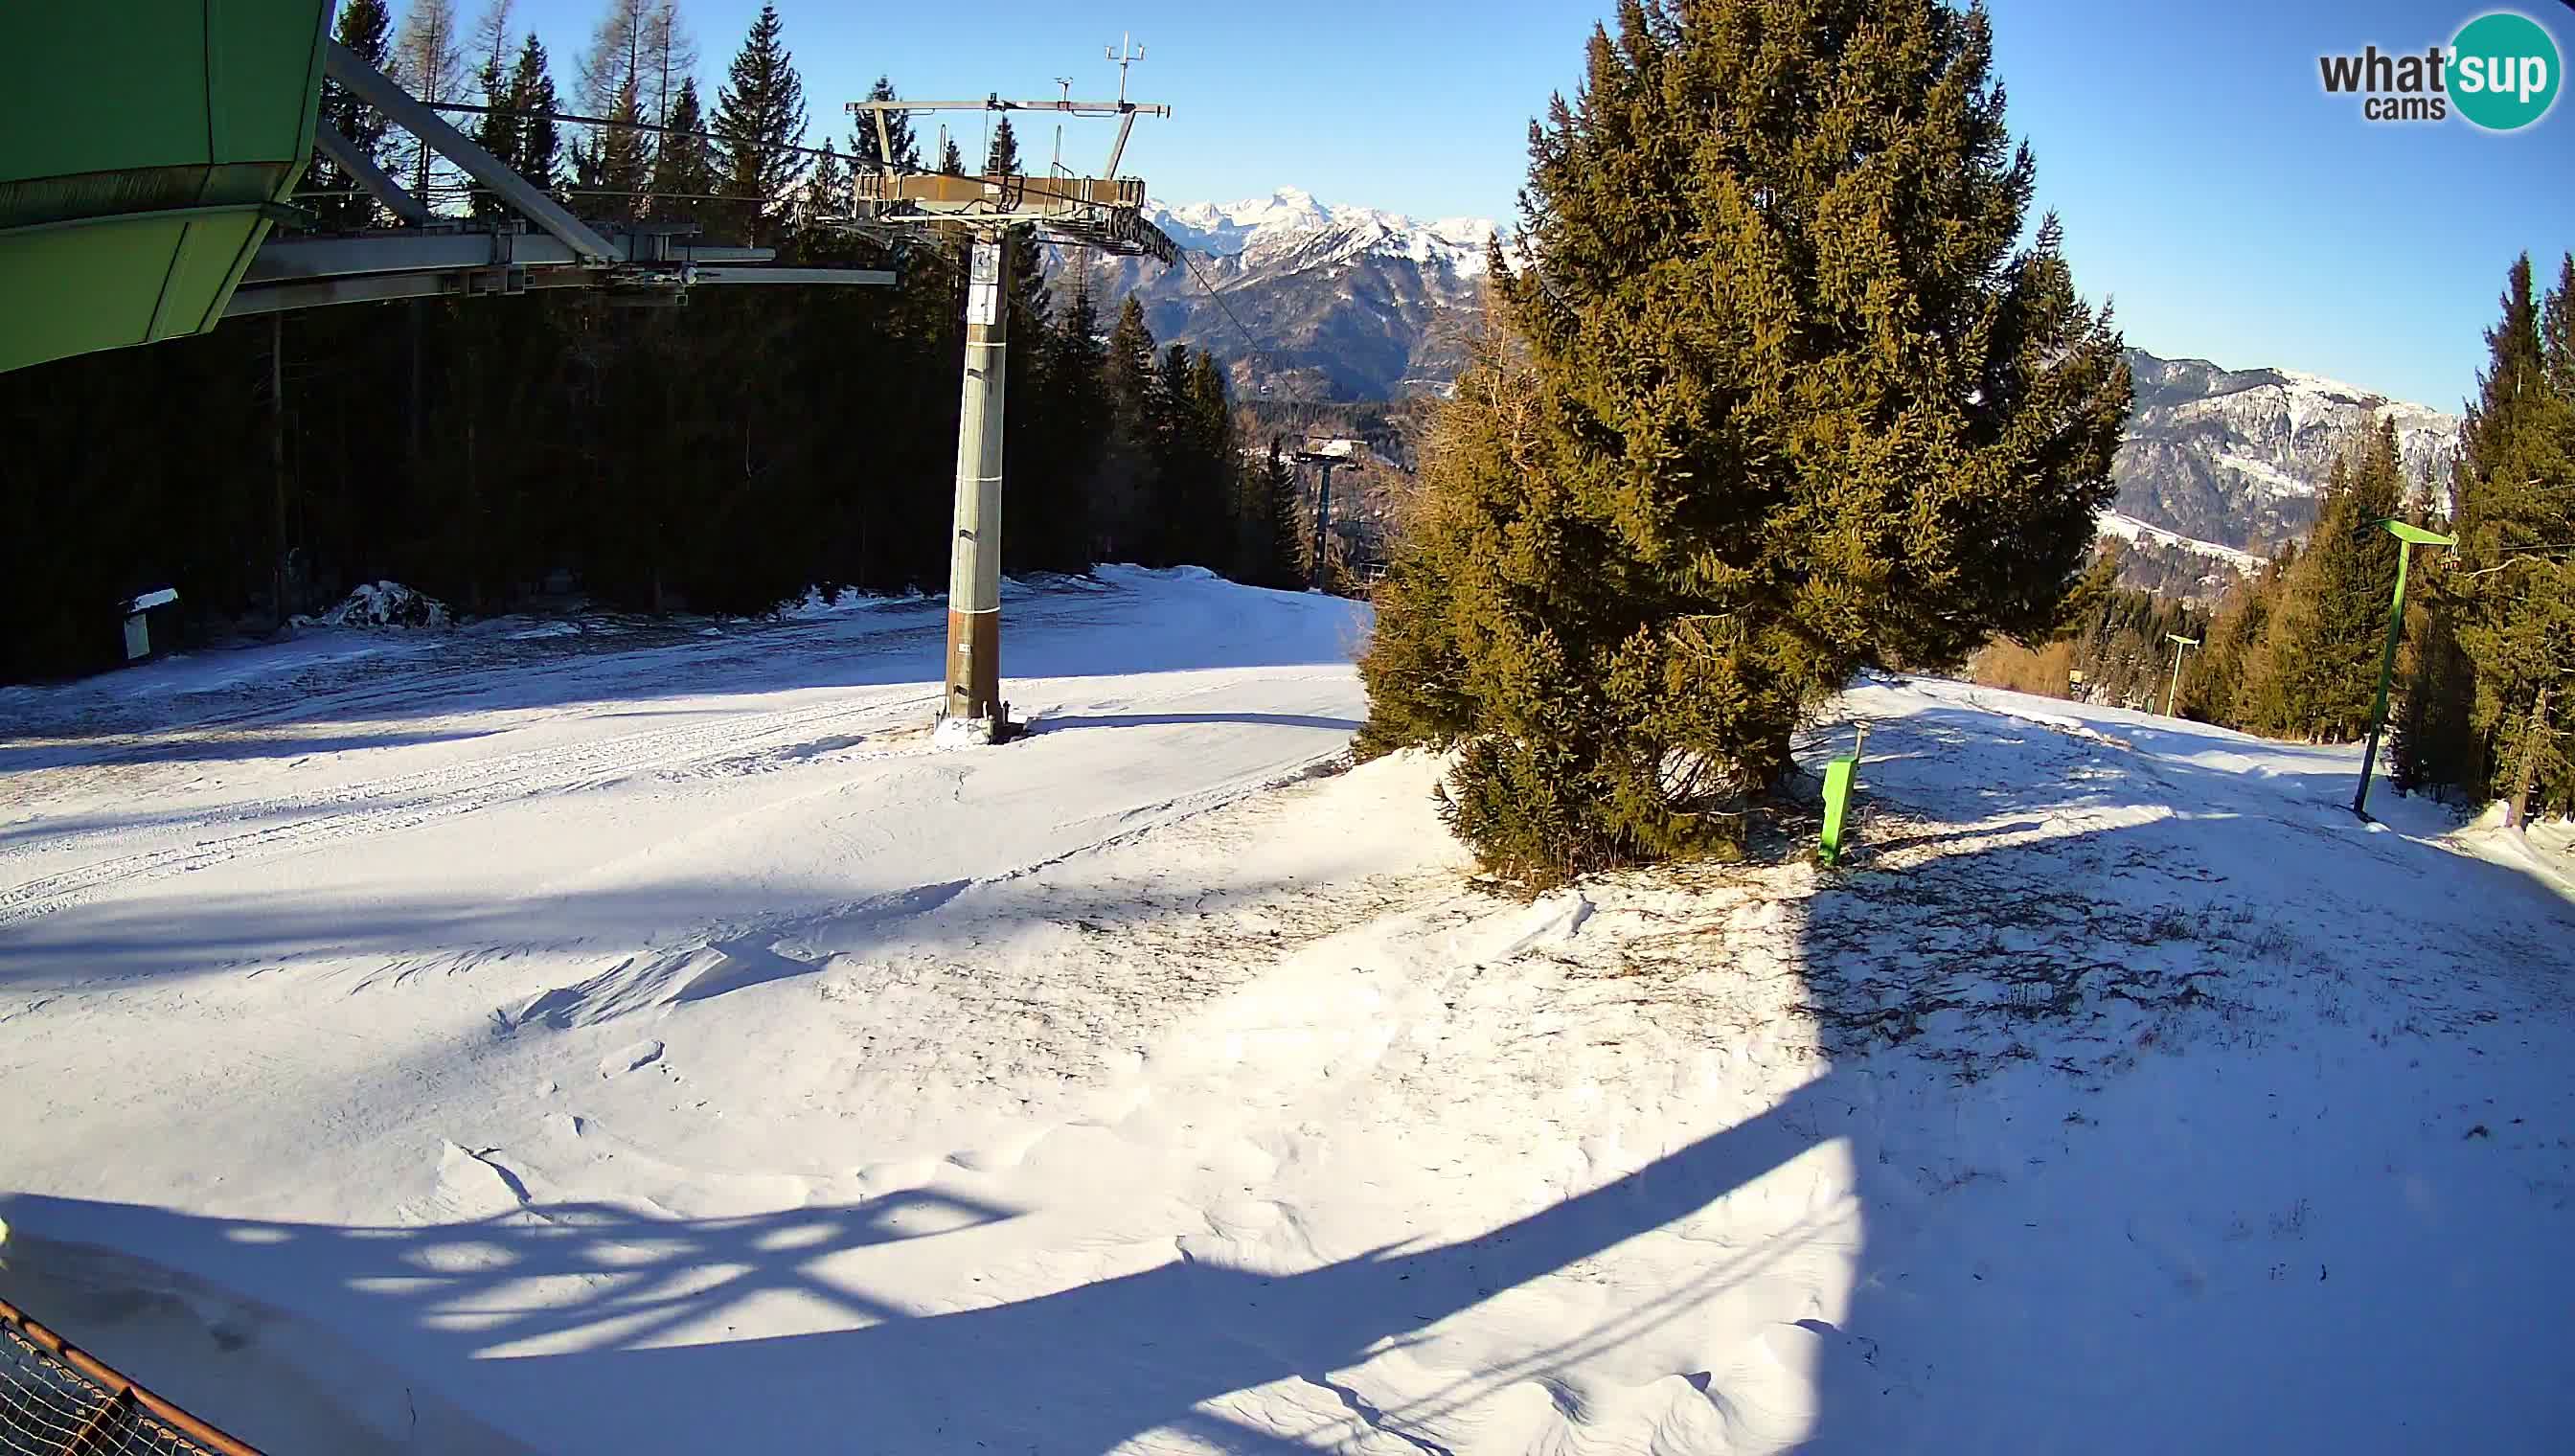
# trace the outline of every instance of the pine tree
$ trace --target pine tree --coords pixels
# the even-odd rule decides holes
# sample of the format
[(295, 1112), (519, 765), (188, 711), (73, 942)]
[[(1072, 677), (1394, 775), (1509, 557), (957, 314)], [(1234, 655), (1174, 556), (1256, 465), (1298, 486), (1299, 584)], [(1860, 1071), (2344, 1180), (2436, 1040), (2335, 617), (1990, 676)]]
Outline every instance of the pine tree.
[[(2564, 746), (2575, 724), (2575, 683), (2566, 677), (2575, 667), (2575, 555), (2565, 548), (2575, 540), (2575, 254), (2563, 258), (2556, 287), (2535, 299), (2531, 263), (2525, 255), (2511, 269), (2500, 326), (2488, 334), (2491, 362), (2464, 431), (2460, 521), (2462, 579), (2472, 583), (2458, 613), (2456, 636), (2474, 684), (2468, 726), (2484, 746), (2483, 765), (2467, 764), (2470, 780), (2482, 765), (2481, 795), (2510, 795), (2518, 786), (2525, 757), (2532, 763), (2536, 804), (2561, 809), (2575, 805), (2575, 771)], [(2538, 715), (2544, 692), (2549, 712)]]
[(1015, 133), (1009, 118), (1005, 114), (992, 134), (984, 169), (987, 175), (1005, 176), (1018, 175), (1021, 170), (1020, 155)]
[(1242, 471), (1240, 521), (1242, 561), (1237, 575), (1249, 585), (1288, 590), (1300, 584), (1301, 575), (1297, 553), (1301, 522), (1300, 497), (1293, 468), (1287, 462), (1282, 441), (1275, 438), (1260, 469)]
[[(392, 77), (421, 102), (434, 105), (460, 101), (466, 88), (467, 77), (453, 0), (413, 0), (390, 56)], [(415, 137), (405, 136), (393, 150), (412, 193), (426, 205), (437, 205), (431, 186), (437, 177), (442, 190), (450, 190), (444, 180), (446, 170), (432, 150)]]
[(1739, 845), (1742, 802), (1786, 775), (1795, 726), (1863, 666), (1954, 664), (1993, 634), (2047, 633), (2089, 552), (2130, 394), (2116, 333), (2077, 297), (2052, 217), (2021, 242), (2035, 166), (2006, 131), (1987, 15), (1931, 0), (1621, 0), (1616, 37), (1595, 30), (1584, 88), (1533, 130), (1520, 267), (1495, 253), (1500, 314), (1527, 361), (1535, 419), (1494, 417), (1496, 402), (1519, 398), (1515, 363), (1488, 364), (1447, 444), (1464, 458), (1426, 471), (1463, 523), (1435, 534), (1412, 584), (1379, 600), (1387, 651), (1365, 663), (1377, 745), (1419, 737), (1464, 742), (1450, 781), (1454, 825), (1497, 869), (1540, 882), (1597, 866)]
[(2366, 733), (2374, 702), (2399, 545), (2380, 523), (2399, 515), (2404, 492), (2393, 424), (2383, 425), (2334, 463), (2309, 545), (2285, 580), (2261, 644), (2248, 667), (2244, 689), (2248, 721), (2260, 731), (2318, 742), (2352, 741)]
[(687, 79), (679, 86), (669, 115), (668, 130), (661, 138), (651, 184), (655, 217), (684, 219), (704, 216), (717, 206), (709, 197), (719, 190), (715, 160), (708, 142), (699, 134), (705, 127), (694, 79)]
[(547, 52), (533, 29), (525, 37), (509, 81), (513, 109), (520, 120), (520, 131), (510, 159), (521, 175), (550, 194), (561, 191), (562, 151), (558, 124), (552, 119), (560, 106)]
[(1164, 348), (1152, 397), (1155, 476), (1159, 486), (1158, 511), (1166, 530), (1164, 557), (1173, 564), (1221, 566), (1230, 559), (1221, 524), (1225, 498), (1208, 451), (1205, 424), (1193, 391), (1194, 353), (1186, 343), (1174, 342)]
[(594, 128), (586, 151), (576, 155), (577, 191), (595, 194), (596, 205), (582, 210), (622, 219), (643, 216), (654, 151), (648, 134), (635, 125), (643, 119), (643, 101), (635, 83), (629, 80), (617, 93), (614, 101), (604, 114), (612, 124)]
[[(850, 154), (854, 170), (881, 170), (887, 163), (873, 116), (862, 113), (853, 127), (850, 139)], [(894, 165), (900, 169), (917, 169), (920, 165), (920, 150), (908, 114), (896, 112), (886, 116), (886, 137), (892, 141)], [(881, 75), (868, 94), (870, 100), (885, 101), (897, 99), (897, 93), (889, 77)]]
[(1167, 521), (1161, 512), (1157, 424), (1162, 417), (1155, 339), (1145, 321), (1141, 302), (1132, 292), (1123, 302), (1119, 318), (1108, 337), (1102, 371), (1109, 408), (1110, 429), (1103, 464), (1099, 496), (1106, 509), (1107, 559), (1159, 566), (1169, 562)]
[(795, 184), (805, 176), (809, 162), (800, 149), (807, 124), (804, 90), (782, 38), (783, 26), (774, 4), (764, 6), (731, 65), (728, 83), (720, 90), (714, 128), (726, 151), (717, 162), (725, 194), (745, 201), (725, 205), (738, 233), (756, 243), (769, 219), (785, 205)]
[(963, 156), (956, 141), (953, 137), (946, 140), (943, 149), (941, 164), (941, 171), (951, 175), (964, 175), (964, 165)]
[(1214, 355), (1202, 348), (1192, 357), (1188, 382), (1188, 416), (1194, 465), (1202, 475), (1192, 497), (1202, 544), (1200, 563), (1217, 572), (1240, 572), (1245, 542), (1242, 459), (1226, 374)]
[(806, 193), (810, 212), (818, 217), (847, 218), (851, 210), (851, 173), (840, 156), (833, 138), (826, 137), (807, 184)]
[(1052, 422), (1050, 471), (1058, 487), (1049, 516), (1054, 546), (1051, 565), (1058, 570), (1087, 570), (1091, 563), (1096, 529), (1094, 502), (1112, 415), (1106, 373), (1107, 349), (1097, 308), (1085, 280), (1078, 279), (1072, 296), (1049, 335), (1045, 374), (1047, 407)]
[(2249, 701), (2243, 688), (2250, 661), (2266, 635), (2282, 584), (2297, 558), (2295, 543), (2287, 545), (2252, 576), (2238, 581), (2223, 595), (2212, 616), (2195, 671), (2186, 685), (2184, 701), (2187, 716), (2225, 727), (2254, 730), (2248, 720)]

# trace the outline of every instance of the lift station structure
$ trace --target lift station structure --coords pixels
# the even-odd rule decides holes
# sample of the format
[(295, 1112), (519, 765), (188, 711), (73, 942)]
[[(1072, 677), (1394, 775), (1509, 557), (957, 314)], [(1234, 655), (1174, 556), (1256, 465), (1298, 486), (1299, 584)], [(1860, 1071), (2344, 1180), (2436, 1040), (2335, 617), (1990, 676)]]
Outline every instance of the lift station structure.
[[(328, 36), (334, 0), (227, 0), (222, 4), (156, 6), (148, 23), (93, 6), (26, 3), (0, 25), (19, 64), (0, 96), (0, 373), (68, 356), (207, 333), (229, 318), (325, 305), (407, 298), (507, 295), (548, 288), (592, 288), (668, 302), (696, 285), (763, 283), (883, 285), (896, 281), (889, 271), (769, 267), (772, 249), (692, 245), (692, 224), (585, 220), (455, 129), (428, 105)], [(438, 216), (318, 116), (325, 76), (446, 159), (517, 215), (483, 220)], [(294, 205), (295, 190), (317, 148), (401, 225), (334, 234), (278, 231), (313, 221)]]
[(967, 254), (966, 328), (941, 733), (952, 740), (991, 742), (1014, 730), (1001, 693), (999, 596), (1003, 519), (1005, 383), (1014, 240), (1029, 239), (1060, 247), (1177, 262), (1178, 246), (1144, 216), (1146, 183), (1116, 174), (1138, 116), (1169, 117), (1171, 108), (1128, 101), (1124, 76), (1140, 50), (1109, 52), (1122, 74), (1119, 100), (959, 101), (868, 100), (849, 104), (861, 125), (875, 128), (881, 158), (893, 159), (892, 115), (957, 111), (1042, 113), (1117, 120), (1118, 130), (1102, 176), (1074, 175), (1055, 163), (1046, 175), (917, 173), (888, 168), (855, 175), (855, 215), (869, 225), (923, 228)]

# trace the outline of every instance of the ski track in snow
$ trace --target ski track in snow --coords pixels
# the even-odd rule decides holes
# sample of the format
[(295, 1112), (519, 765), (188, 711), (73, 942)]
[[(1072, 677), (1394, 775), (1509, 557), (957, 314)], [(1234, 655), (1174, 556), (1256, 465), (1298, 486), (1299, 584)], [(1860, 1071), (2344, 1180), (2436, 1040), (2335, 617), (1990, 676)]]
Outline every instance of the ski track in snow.
[[(911, 629), (669, 647), (560, 665), (579, 692), (495, 694), (484, 737), (337, 752), (311, 792), (191, 790), (177, 844), (133, 824), (1, 837), (0, 946), (7, 1291), (183, 1401), (277, 1450), (658, 1450), (761, 1445), (871, 1450), (1505, 1452), (2550, 1449), (2575, 1420), (2562, 1372), (2575, 1184), (2567, 903), (2543, 874), (2392, 795), (2374, 829), (2339, 807), (2356, 755), (1935, 681), (1865, 682), (1799, 749), (1810, 770), (1870, 722), (1850, 864), (1818, 871), (1793, 816), (1752, 861), (1608, 874), (1524, 904), (1475, 889), (1428, 803), (1438, 764), (1406, 753), (1347, 771), (1340, 747), (1360, 710), (1340, 605), (1132, 572), (1074, 603), (1026, 602), (1010, 640), (1038, 732), (974, 753), (927, 752), (917, 683), (818, 684), (782, 655), (824, 649), (936, 666)], [(246, 931), (246, 973), (100, 976), (83, 959), (184, 883), (290, 877), (349, 928)], [(470, 813), (505, 866), (520, 835), (574, 843), (498, 913), (367, 937), (379, 901), (440, 874)], [(109, 756), (49, 758), (43, 826), (167, 769), (130, 726)], [(626, 730), (611, 681), (708, 717)], [(619, 892), (576, 921), (543, 908), (567, 886)], [(744, 703), (688, 667), (700, 652), (724, 660)], [(382, 707), (439, 701), (427, 668)], [(241, 689), (223, 711), (302, 719)], [(680, 894), (671, 859), (725, 892)], [(358, 879), (313, 879), (309, 849)]]
[[(300, 851), (352, 836), (391, 834), (507, 800), (574, 791), (643, 773), (751, 771), (780, 755), (811, 747), (811, 739), (759, 747), (763, 742), (827, 728), (853, 731), (913, 720), (939, 703), (936, 694), (857, 706), (835, 705), (726, 719), (714, 724), (644, 730), (467, 760), (387, 778), (357, 780), (317, 795), (295, 795), (231, 805), (183, 826), (190, 842), (134, 853), (110, 855), (0, 889), (0, 925), (63, 908), (101, 887), (196, 869), (212, 863)], [(102, 828), (40, 841), (45, 854), (68, 853), (125, 836), (121, 828)], [(0, 849), (0, 875), (35, 848)], [(887, 749), (878, 756), (924, 749)]]

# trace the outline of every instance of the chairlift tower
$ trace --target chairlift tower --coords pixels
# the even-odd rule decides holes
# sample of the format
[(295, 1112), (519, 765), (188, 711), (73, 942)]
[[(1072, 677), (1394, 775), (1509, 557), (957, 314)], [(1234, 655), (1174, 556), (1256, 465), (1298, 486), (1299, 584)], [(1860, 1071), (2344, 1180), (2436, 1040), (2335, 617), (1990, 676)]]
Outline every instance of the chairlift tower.
[[(881, 170), (855, 176), (856, 213), (871, 226), (918, 226), (967, 253), (966, 328), (942, 720), (967, 741), (997, 741), (1012, 730), (1000, 684), (1000, 586), (1008, 304), (1013, 285), (1010, 240), (1031, 235), (1056, 246), (1177, 262), (1177, 245), (1144, 217), (1145, 181), (1117, 173), (1137, 116), (1169, 117), (1171, 107), (1134, 103), (1125, 97), (1124, 68), (1143, 53), (1121, 57), (1121, 97), (1114, 102), (1071, 99), (1008, 101), (995, 95), (979, 101), (868, 100), (847, 106), (878, 138)], [(1119, 128), (1101, 176), (1076, 176), (1057, 161), (1044, 176), (908, 172), (897, 168), (889, 123), (893, 115), (944, 112), (1051, 112), (1063, 117), (1116, 119)]]

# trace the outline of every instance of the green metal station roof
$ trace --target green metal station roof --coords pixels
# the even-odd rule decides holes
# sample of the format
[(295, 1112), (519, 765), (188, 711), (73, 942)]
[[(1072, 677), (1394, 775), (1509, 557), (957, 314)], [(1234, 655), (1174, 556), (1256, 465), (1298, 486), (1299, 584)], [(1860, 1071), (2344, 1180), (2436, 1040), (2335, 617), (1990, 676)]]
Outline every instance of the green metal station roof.
[(149, 0), (126, 6), (51, 1), (14, 6), (0, 27), (0, 372), (80, 353), (203, 333), (219, 323), (234, 288), (296, 185), (312, 150), (326, 30), (334, 0)]

